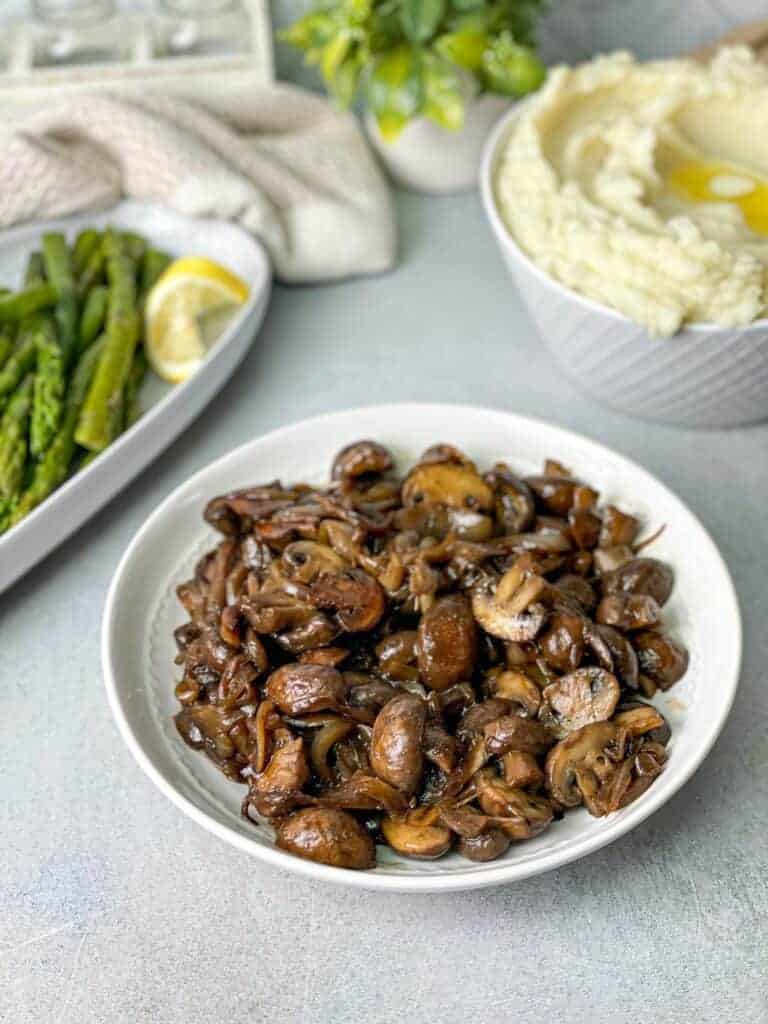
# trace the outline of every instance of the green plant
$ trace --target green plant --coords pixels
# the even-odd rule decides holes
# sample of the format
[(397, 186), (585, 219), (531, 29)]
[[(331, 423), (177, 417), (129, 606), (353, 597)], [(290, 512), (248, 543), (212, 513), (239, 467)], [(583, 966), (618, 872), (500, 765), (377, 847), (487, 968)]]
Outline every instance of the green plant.
[(534, 24), (544, 0), (339, 0), (325, 0), (281, 34), (281, 38), (305, 52), (305, 62), (317, 65), (330, 93), (346, 108), (361, 94), (377, 121), (382, 136), (389, 141), (396, 138), (411, 118), (423, 114), (450, 131), (462, 128), (468, 79), (475, 78), (476, 89), (517, 97), (536, 89), (544, 79), (545, 71), (534, 50)]

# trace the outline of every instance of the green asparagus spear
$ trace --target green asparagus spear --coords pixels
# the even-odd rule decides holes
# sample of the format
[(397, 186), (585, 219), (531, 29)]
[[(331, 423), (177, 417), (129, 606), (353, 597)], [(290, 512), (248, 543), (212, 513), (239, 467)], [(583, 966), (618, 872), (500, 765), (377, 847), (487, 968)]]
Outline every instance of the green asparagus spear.
[(71, 255), (63, 235), (58, 233), (50, 233), (43, 236), (43, 256), (47, 277), (56, 290), (57, 296), (55, 316), (65, 368), (77, 352), (78, 343), (78, 304)]
[(36, 465), (31, 481), (7, 515), (7, 524), (12, 526), (29, 513), (66, 479), (75, 449), (75, 431), (82, 406), (87, 394), (95, 369), (103, 352), (104, 340), (99, 340), (87, 349), (80, 358), (73, 372), (68, 390), (64, 415), (58, 433), (40, 461)]
[(39, 458), (47, 448), (55, 434), (61, 419), (66, 380), (63, 353), (58, 341), (52, 320), (48, 317), (41, 317), (37, 327), (36, 336), (38, 351), (34, 382), (33, 401), (30, 425), (30, 450), (33, 456)]
[(41, 285), (45, 283), (45, 270), (43, 258), (41, 252), (33, 251), (29, 256), (24, 276), (24, 284), (25, 288), (29, 288)]
[(127, 254), (137, 267), (140, 267), (143, 258), (147, 247), (147, 242), (143, 237), (134, 232), (120, 232)]
[(79, 233), (75, 241), (73, 248), (72, 258), (75, 275), (79, 277), (85, 269), (89, 261), (100, 244), (101, 238), (101, 234), (98, 230), (91, 228), (86, 228)]
[(22, 480), (27, 448), (27, 428), (32, 404), (33, 386), (33, 377), (30, 373), (24, 380), (12, 397), (0, 421), (0, 499), (9, 500), (18, 492)]
[(0, 324), (15, 323), (40, 310), (54, 305), (57, 298), (56, 290), (50, 284), (41, 284), (0, 298)]
[(124, 390), (124, 401), (125, 409), (124, 430), (130, 427), (141, 417), (141, 410), (139, 400), (140, 390), (148, 369), (148, 363), (143, 346), (137, 348)]
[(8, 398), (15, 390), (23, 378), (35, 364), (37, 356), (37, 343), (34, 329), (26, 324), (20, 332), (16, 347), (0, 372), (0, 410)]
[(87, 294), (96, 284), (101, 283), (104, 279), (104, 273), (106, 261), (106, 257), (102, 238), (90, 257), (79, 278), (79, 291), (81, 295)]
[(103, 328), (108, 304), (108, 287), (101, 285), (96, 285), (87, 294), (80, 319), (79, 334), (79, 351), (83, 351), (96, 338)]
[(140, 332), (140, 318), (137, 306), (135, 265), (128, 255), (124, 241), (117, 232), (109, 231), (105, 235), (104, 246), (107, 252), (107, 271), (109, 283), (109, 299), (104, 347), (82, 410), (76, 432), (76, 442), (90, 451), (102, 451), (110, 442), (111, 409), (120, 401), (133, 359)]
[(171, 262), (171, 258), (165, 253), (155, 249), (149, 248), (145, 253), (141, 264), (140, 297), (142, 304), (146, 301), (148, 293)]

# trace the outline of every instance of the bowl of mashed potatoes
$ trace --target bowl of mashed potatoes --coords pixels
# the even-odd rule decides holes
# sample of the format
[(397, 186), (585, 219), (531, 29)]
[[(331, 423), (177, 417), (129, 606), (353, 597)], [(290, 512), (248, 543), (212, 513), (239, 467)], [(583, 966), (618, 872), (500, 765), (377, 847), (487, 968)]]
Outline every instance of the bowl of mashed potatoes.
[(693, 426), (725, 426), (768, 418), (768, 69), (745, 46), (721, 49), (709, 62), (670, 60), (642, 63), (623, 51), (598, 58), (584, 65), (554, 68), (539, 93), (501, 119), (488, 141), (481, 176), (484, 204), (503, 256), (544, 340), (568, 374), (588, 392), (616, 408), (643, 417)]

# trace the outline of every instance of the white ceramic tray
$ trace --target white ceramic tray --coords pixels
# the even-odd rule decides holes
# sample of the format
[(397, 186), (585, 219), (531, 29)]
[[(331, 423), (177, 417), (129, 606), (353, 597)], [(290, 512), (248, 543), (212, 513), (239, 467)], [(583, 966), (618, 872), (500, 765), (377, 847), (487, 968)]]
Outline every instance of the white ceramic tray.
[(141, 233), (157, 247), (173, 255), (192, 254), (210, 257), (229, 267), (250, 285), (250, 298), (210, 351), (198, 374), (182, 385), (171, 387), (149, 373), (140, 397), (145, 414), (83, 471), (72, 477), (27, 517), (0, 538), (0, 592), (54, 548), (119, 491), (181, 433), (228, 380), (253, 340), (264, 316), (270, 292), (271, 272), (268, 257), (259, 242), (227, 222), (189, 218), (163, 207), (127, 201), (104, 213), (79, 215), (57, 221), (24, 225), (0, 236), (0, 284), (18, 284), (28, 253), (38, 246), (41, 234), (47, 230), (62, 230), (71, 235), (84, 226), (113, 224)]
[[(707, 754), (724, 723), (736, 689), (741, 653), (741, 620), (729, 574), (712, 540), (692, 513), (666, 487), (639, 466), (586, 438), (541, 422), (492, 410), (459, 406), (402, 404), (347, 411), (304, 421), (254, 440), (209, 465), (172, 493), (137, 534), (117, 569), (107, 601), (102, 632), (103, 665), (110, 702), (122, 735), (142, 768), (162, 791), (193, 820), (231, 844), (265, 862), (318, 880), (388, 891), (421, 892), (469, 889), (518, 880), (565, 864), (602, 847), (628, 832), (661, 806), (685, 783)], [(320, 483), (327, 481), (332, 457), (341, 446), (364, 437), (375, 437), (392, 449), (402, 469), (438, 440), (458, 446), (484, 467), (502, 458), (522, 473), (538, 472), (545, 457), (556, 457), (600, 491), (604, 502), (614, 502), (641, 517), (649, 530), (665, 522), (667, 529), (649, 552), (673, 565), (677, 586), (664, 610), (665, 625), (690, 651), (690, 667), (684, 679), (654, 700), (672, 726), (668, 765), (658, 780), (635, 803), (605, 818), (593, 818), (581, 807), (531, 841), (513, 844), (503, 858), (486, 864), (472, 863), (453, 854), (434, 861), (407, 860), (382, 847), (375, 870), (355, 872), (302, 860), (276, 848), (270, 830), (245, 822), (239, 814), (244, 788), (224, 777), (203, 755), (186, 747), (174, 728), (176, 665), (172, 630), (187, 619), (175, 596), (175, 586), (190, 576), (199, 557), (221, 538), (201, 520), (206, 500), (227, 490), (274, 479)]]

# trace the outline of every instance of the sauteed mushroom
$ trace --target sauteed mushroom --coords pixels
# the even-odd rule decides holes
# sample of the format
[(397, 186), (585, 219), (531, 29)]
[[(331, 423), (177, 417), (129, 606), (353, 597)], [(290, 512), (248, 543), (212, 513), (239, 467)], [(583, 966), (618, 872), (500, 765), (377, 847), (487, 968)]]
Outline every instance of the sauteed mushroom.
[(367, 440), (348, 445), (338, 453), (333, 463), (331, 475), (333, 480), (338, 480), (347, 483), (365, 476), (377, 476), (386, 472), (392, 468), (393, 462), (390, 453), (379, 443)]
[(681, 645), (657, 632), (649, 630), (637, 634), (633, 639), (642, 671), (653, 679), (661, 689), (666, 690), (683, 676), (687, 670), (689, 659), (688, 652)]
[(336, 612), (336, 617), (342, 629), (348, 632), (362, 632), (372, 629), (378, 622), (385, 610), (386, 600), (384, 592), (376, 580), (361, 570), (355, 569), (335, 574), (326, 574), (319, 577), (310, 588), (310, 598), (318, 607), (332, 609)]
[(534, 573), (527, 573), (517, 565), (511, 569), (499, 580), (495, 590), (491, 590), (487, 582), (480, 583), (472, 592), (472, 611), (477, 622), (489, 634), (509, 641), (531, 641), (537, 636), (546, 620), (546, 609), (535, 601), (546, 590), (546, 583), (542, 577)]
[(472, 467), (451, 462), (430, 462), (416, 467), (405, 480), (402, 490), (402, 501), (405, 506), (422, 505), (428, 506), (441, 505), (454, 509), (481, 511), (488, 511), (492, 507), (493, 495), (491, 489)]
[(510, 838), (499, 828), (492, 827), (475, 836), (460, 838), (456, 850), (463, 856), (470, 860), (478, 862), (485, 862), (496, 859), (506, 852), (510, 844)]
[(572, 732), (588, 724), (608, 720), (614, 714), (620, 695), (620, 687), (615, 677), (603, 668), (581, 668), (544, 688), (543, 695), (547, 712), (551, 715), (557, 729), (565, 733)]
[(602, 586), (604, 594), (616, 594), (620, 593), (644, 595), (654, 599), (659, 606), (663, 606), (671, 594), (674, 584), (674, 575), (670, 567), (657, 559), (649, 558), (635, 558), (602, 577)]
[(436, 858), (450, 850), (477, 862), (503, 856), (510, 843), (532, 838), (569, 808), (583, 803), (593, 815), (607, 815), (640, 797), (664, 769), (670, 728), (657, 708), (637, 699), (673, 685), (688, 668), (688, 652), (664, 632), (661, 614), (675, 581), (670, 566), (638, 553), (656, 538), (638, 543), (639, 520), (621, 507), (601, 505), (599, 494), (555, 460), (547, 460), (541, 474), (524, 478), (503, 461), (485, 472), (452, 445), (434, 444), (403, 478), (397, 476), (391, 453), (373, 439), (346, 446), (334, 460), (329, 487), (273, 482), (229, 492), (208, 502), (204, 516), (223, 536), (176, 591), (190, 621), (175, 630), (179, 734), (190, 747), (207, 755), (227, 777), (248, 787), (242, 808), (247, 821), (274, 826), (280, 848), (323, 863), (357, 869), (373, 867), (376, 841), (407, 857)]
[(415, 793), (421, 780), (423, 769), (423, 754), (422, 745), (426, 715), (426, 704), (417, 697), (406, 693), (390, 701), (381, 709), (374, 722), (370, 750), (371, 766), (378, 776), (408, 795)]
[(409, 820), (407, 816), (402, 818), (394, 817), (387, 817), (382, 820), (381, 829), (384, 837), (390, 846), (397, 852), (412, 858), (429, 860), (441, 857), (451, 846), (451, 835), (449, 830), (439, 825), (422, 824)]
[(286, 664), (271, 674), (266, 685), (266, 694), (283, 713), (294, 716), (319, 711), (335, 710), (345, 703), (345, 687), (342, 675), (335, 669), (327, 666), (302, 664)]
[(455, 683), (472, 676), (477, 652), (477, 629), (468, 600), (462, 594), (451, 594), (439, 599), (421, 618), (416, 646), (419, 670), (422, 680), (433, 690), (443, 690)]
[(364, 829), (350, 813), (329, 808), (303, 808), (280, 822), (276, 831), (276, 843), (279, 847), (300, 857), (337, 867), (361, 870), (373, 867), (375, 863), (375, 851), (373, 841)]

